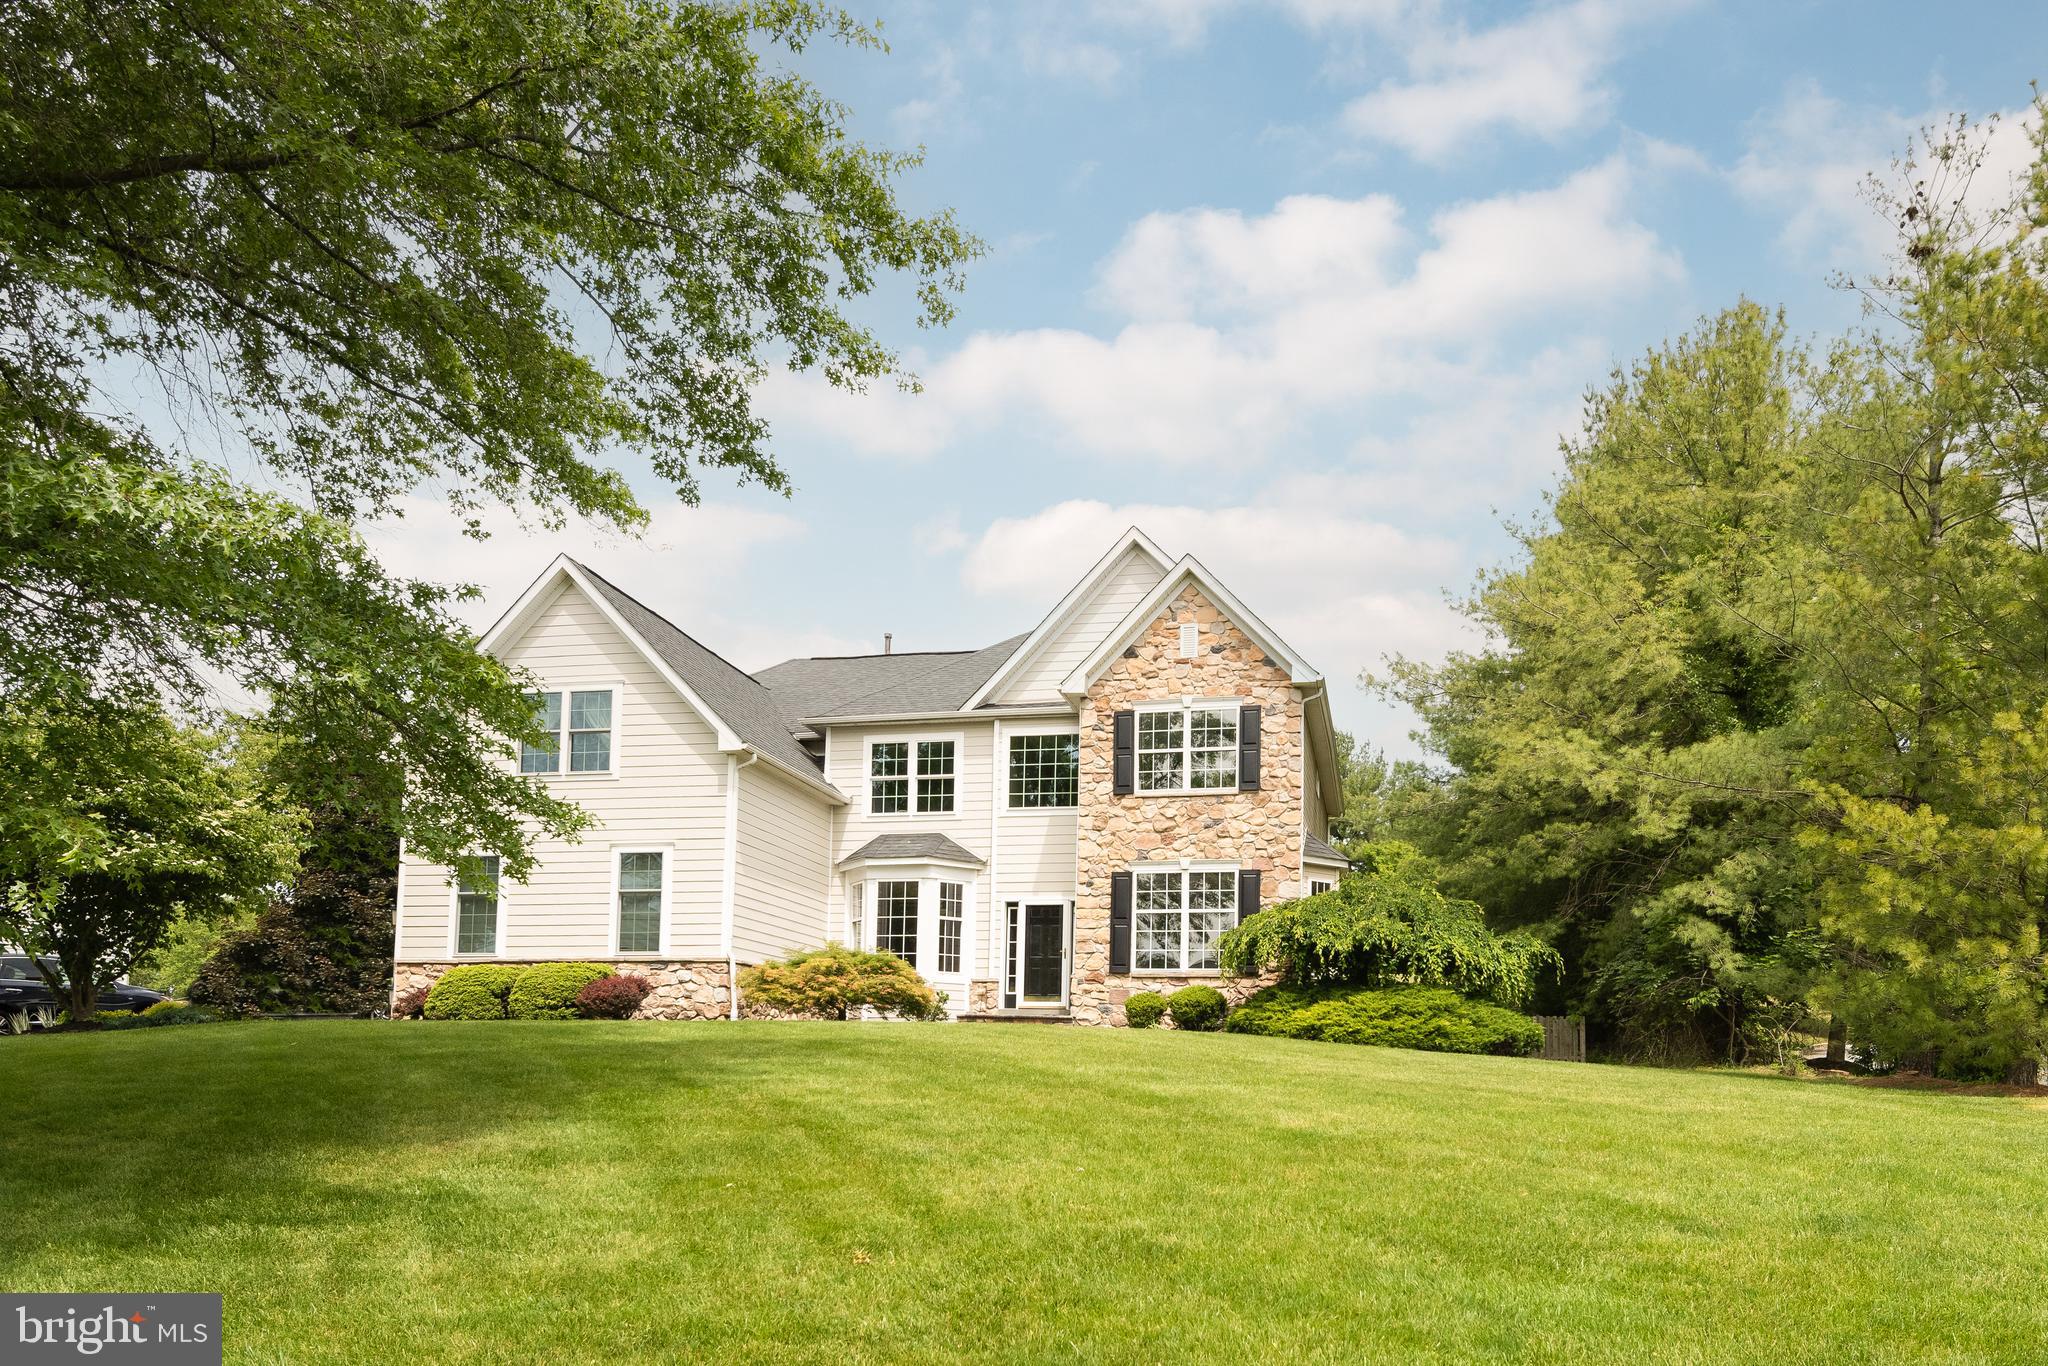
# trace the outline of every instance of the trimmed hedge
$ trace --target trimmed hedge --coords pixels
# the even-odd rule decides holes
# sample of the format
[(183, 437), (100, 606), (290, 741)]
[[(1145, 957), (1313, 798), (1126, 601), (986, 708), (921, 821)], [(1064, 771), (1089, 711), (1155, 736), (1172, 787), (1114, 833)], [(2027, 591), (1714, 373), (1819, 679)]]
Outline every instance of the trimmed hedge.
[(1351, 987), (1302, 988), (1274, 985), (1253, 995), (1231, 1015), (1225, 1027), (1232, 1032), (1434, 1051), (1515, 1056), (1535, 1055), (1542, 1047), (1542, 1027), (1525, 1015), (1438, 987), (1359, 988)]
[(508, 1017), (508, 998), (523, 969), (515, 965), (485, 964), (462, 964), (449, 969), (434, 982), (425, 1003), (424, 1015), (429, 1020), (449, 1019), (468, 1020), (503, 1019)]
[(1176, 991), (1165, 999), (1175, 1028), (1190, 1031), (1212, 1031), (1221, 1027), (1227, 1007), (1227, 1000), (1218, 989), (1204, 985), (1191, 985)]
[(1159, 993), (1151, 991), (1133, 993), (1123, 1004), (1127, 1024), (1133, 1028), (1150, 1028), (1156, 1025), (1167, 1008), (1166, 998)]
[(541, 1020), (571, 1019), (578, 1017), (577, 1002), (579, 993), (592, 982), (613, 975), (610, 968), (593, 963), (552, 962), (532, 965), (520, 972), (507, 997), (507, 1014), (514, 1019)]
[(156, 1003), (138, 1013), (120, 1012), (101, 1012), (94, 1017), (104, 1028), (119, 1030), (215, 1022), (221, 1017), (214, 1011), (182, 1002), (168, 1000)]

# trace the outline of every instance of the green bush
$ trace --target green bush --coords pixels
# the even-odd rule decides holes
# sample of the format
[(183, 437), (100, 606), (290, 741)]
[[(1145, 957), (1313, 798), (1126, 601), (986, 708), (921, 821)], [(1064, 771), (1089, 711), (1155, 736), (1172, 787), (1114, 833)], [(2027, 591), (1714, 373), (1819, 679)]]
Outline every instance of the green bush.
[(515, 965), (483, 964), (465, 964), (451, 968), (440, 976), (429, 991), (424, 1013), (427, 1019), (502, 1019), (508, 1017), (508, 997), (523, 969)]
[(139, 1013), (119, 1012), (103, 1012), (94, 1017), (106, 1029), (131, 1029), (213, 1022), (220, 1018), (214, 1011), (182, 1002), (164, 1001), (151, 1006)]
[(1166, 998), (1151, 990), (1132, 994), (1124, 1003), (1124, 1011), (1127, 1024), (1133, 1028), (1150, 1028), (1156, 1025), (1167, 1008)]
[(922, 1020), (943, 1017), (943, 1001), (906, 961), (890, 953), (860, 951), (830, 942), (822, 948), (796, 953), (785, 959), (747, 967), (740, 975), (742, 1000), (790, 1014), (845, 1019), (864, 1006), (895, 1014), (902, 1018)]
[(593, 963), (552, 962), (532, 965), (520, 972), (507, 997), (507, 1014), (514, 1019), (572, 1019), (578, 1017), (577, 997), (585, 986), (612, 973), (610, 968)]
[(1435, 987), (1357, 988), (1307, 988), (1275, 986), (1257, 992), (1231, 1015), (1226, 1027), (1233, 1032), (1435, 1051), (1522, 1056), (1541, 1051), (1542, 1028), (1528, 1016)]
[(1212, 1031), (1221, 1027), (1227, 1006), (1226, 998), (1215, 988), (1204, 985), (1191, 985), (1176, 991), (1166, 998), (1166, 1005), (1176, 1029), (1192, 1031)]

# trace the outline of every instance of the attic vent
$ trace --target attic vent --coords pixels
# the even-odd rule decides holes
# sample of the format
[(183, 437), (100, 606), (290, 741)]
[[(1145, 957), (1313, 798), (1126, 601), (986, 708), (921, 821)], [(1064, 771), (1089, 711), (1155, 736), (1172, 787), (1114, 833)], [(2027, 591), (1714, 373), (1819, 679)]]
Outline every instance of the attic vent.
[(1195, 658), (1199, 650), (1199, 625), (1195, 623), (1184, 623), (1179, 626), (1179, 656), (1184, 659)]

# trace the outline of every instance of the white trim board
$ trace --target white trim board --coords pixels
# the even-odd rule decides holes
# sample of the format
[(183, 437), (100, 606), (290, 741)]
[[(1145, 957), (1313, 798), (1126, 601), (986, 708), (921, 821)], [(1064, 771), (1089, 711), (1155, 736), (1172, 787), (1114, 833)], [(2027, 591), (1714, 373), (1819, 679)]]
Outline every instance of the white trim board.
[(1056, 638), (1094, 595), (1094, 590), (1129, 550), (1135, 547), (1152, 559), (1163, 573), (1170, 571), (1171, 560), (1142, 530), (1132, 525), (1060, 601), (1004, 663), (962, 706), (963, 711), (973, 710), (995, 695), (1024, 668), (1048, 642)]

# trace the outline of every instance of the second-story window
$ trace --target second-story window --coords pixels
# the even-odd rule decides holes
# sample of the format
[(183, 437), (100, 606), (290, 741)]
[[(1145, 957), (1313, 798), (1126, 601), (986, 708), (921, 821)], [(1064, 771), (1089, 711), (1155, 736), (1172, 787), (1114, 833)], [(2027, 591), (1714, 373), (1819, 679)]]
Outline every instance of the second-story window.
[(1078, 733), (1076, 732), (1013, 735), (1009, 739), (1008, 803), (1011, 808), (1071, 808), (1077, 805), (1079, 760)]
[(946, 814), (955, 811), (957, 746), (953, 739), (876, 741), (870, 744), (870, 777), (869, 810), (871, 814)]
[(1203, 791), (1236, 788), (1238, 780), (1238, 712), (1235, 705), (1218, 707), (1199, 705), (1144, 709), (1136, 714), (1137, 787), (1141, 791)]
[(548, 740), (541, 745), (521, 744), (520, 772), (530, 774), (554, 774), (562, 772), (565, 752), (568, 773), (611, 773), (613, 766), (613, 691), (609, 688), (532, 693), (537, 725), (548, 733)]

